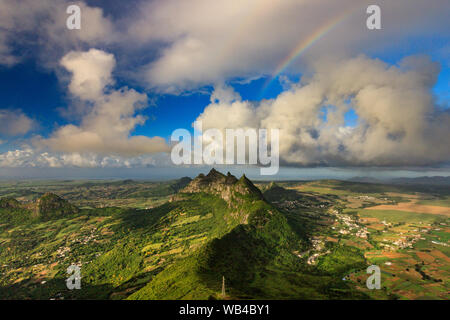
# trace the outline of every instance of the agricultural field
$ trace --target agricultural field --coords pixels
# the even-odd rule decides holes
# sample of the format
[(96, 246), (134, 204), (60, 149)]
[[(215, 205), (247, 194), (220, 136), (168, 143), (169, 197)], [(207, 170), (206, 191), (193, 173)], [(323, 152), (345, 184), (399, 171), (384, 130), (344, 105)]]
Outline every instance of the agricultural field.
[[(368, 276), (364, 270), (355, 270), (349, 273), (343, 279), (353, 284), (355, 288), (376, 299), (395, 297), (399, 299), (450, 299), (450, 209), (448, 205), (448, 189), (437, 188), (433, 193), (423, 192), (420, 187), (413, 193), (411, 186), (405, 188), (389, 186), (386, 192), (379, 192), (379, 186), (374, 186), (372, 191), (367, 184), (357, 188), (365, 192), (357, 191), (356, 185), (341, 182), (323, 181), (317, 181), (294, 185), (290, 184), (288, 188), (312, 195), (338, 195), (338, 205), (329, 210), (337, 219), (322, 241), (335, 243), (358, 248), (363, 251), (366, 263), (380, 266), (382, 274), (382, 290), (368, 290), (365, 282)], [(394, 188), (399, 190), (388, 191)]]
[[(440, 187), (384, 185), (332, 180), (312, 181), (252, 182), (244, 176), (239, 179), (213, 170), (207, 175), (164, 182), (140, 181), (12, 181), (0, 183), (0, 299), (450, 299), (450, 224), (449, 189)], [(67, 267), (75, 264), (82, 269), (82, 290), (70, 290), (66, 287)], [(370, 290), (366, 287), (367, 269), (372, 264), (381, 268), (381, 290)], [(222, 275), (227, 281), (227, 295), (221, 296)]]
[(152, 181), (114, 180), (65, 180), (43, 181), (0, 181), (0, 197), (11, 197), (23, 202), (32, 202), (47, 192), (51, 192), (60, 196), (81, 208), (89, 208), (116, 207), (144, 209), (154, 207), (167, 202), (169, 196), (175, 193), (189, 182), (190, 178), (182, 178), (175, 181), (158, 182)]

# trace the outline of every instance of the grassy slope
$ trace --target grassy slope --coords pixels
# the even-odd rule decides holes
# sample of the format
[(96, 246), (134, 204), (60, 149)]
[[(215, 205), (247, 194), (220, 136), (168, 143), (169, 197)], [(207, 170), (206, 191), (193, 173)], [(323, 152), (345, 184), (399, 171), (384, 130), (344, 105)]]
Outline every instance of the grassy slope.
[[(343, 246), (330, 247), (331, 253), (320, 259), (316, 267), (305, 266), (292, 252), (303, 245), (304, 220), (294, 213), (288, 213), (276, 209), (270, 204), (251, 196), (240, 196), (235, 206), (230, 206), (218, 196), (199, 194), (185, 195), (184, 200), (172, 202), (150, 210), (95, 209), (82, 211), (78, 214), (43, 222), (27, 220), (26, 214), (11, 214), (15, 209), (0, 210), (0, 214), (10, 218), (13, 225), (0, 230), (4, 235), (12, 230), (14, 241), (7, 244), (15, 250), (17, 261), (42, 251), (46, 257), (51, 257), (57, 249), (67, 245), (68, 239), (88, 225), (114, 234), (100, 237), (98, 242), (73, 246), (72, 253), (67, 261), (51, 260), (60, 262), (54, 276), (55, 282), (49, 281), (44, 285), (34, 285), (33, 297), (45, 297), (64, 290), (65, 269), (70, 262), (86, 259), (90, 262), (83, 267), (83, 282), (85, 290), (71, 293), (65, 292), (66, 298), (115, 298), (146, 299), (197, 299), (220, 298), (222, 276), (226, 277), (227, 295), (233, 298), (270, 298), (274, 299), (291, 298), (365, 298), (351, 290), (341, 279), (349, 271), (366, 265), (361, 251)], [(0, 258), (2, 263), (12, 263), (11, 255), (0, 248)], [(36, 264), (42, 261), (34, 258), (24, 264)], [(30, 290), (27, 286), (20, 294), (29, 295)], [(315, 200), (304, 196), (303, 201), (310, 203)], [(241, 224), (243, 217), (247, 216), (248, 224)], [(5, 287), (7, 292), (13, 294), (10, 287)], [(296, 194), (292, 194), (292, 199), (298, 198)], [(290, 198), (292, 191), (285, 195)], [(18, 284), (27, 285), (19, 280)], [(363, 210), (370, 214), (372, 210)], [(101, 255), (95, 256), (98, 251)]]
[[(222, 276), (226, 278), (227, 298), (251, 299), (255, 298), (270, 299), (295, 298), (310, 299), (363, 297), (364, 296), (353, 292), (340, 280), (341, 270), (334, 270), (326, 260), (317, 271), (305, 270), (299, 258), (291, 252), (300, 246), (302, 241), (293, 231), (284, 215), (265, 201), (261, 200), (244, 200), (238, 209), (241, 215), (248, 214), (248, 224), (230, 224), (231, 231), (213, 238), (193, 254), (182, 260), (176, 262), (153, 278), (145, 287), (131, 295), (128, 299), (220, 299)], [(331, 255), (344, 271), (352, 267), (364, 265), (364, 259), (360, 252), (346, 252), (346, 256), (337, 251)], [(226, 220), (235, 209), (226, 211), (222, 217), (215, 217), (220, 221)], [(208, 202), (211, 196), (207, 196), (204, 200)]]

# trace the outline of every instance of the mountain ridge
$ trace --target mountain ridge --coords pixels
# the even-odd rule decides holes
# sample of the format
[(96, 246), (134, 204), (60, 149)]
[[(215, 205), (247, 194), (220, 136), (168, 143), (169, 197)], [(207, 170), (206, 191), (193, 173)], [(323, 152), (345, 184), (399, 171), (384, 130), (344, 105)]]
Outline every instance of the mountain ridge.
[[(228, 286), (232, 287), (231, 296), (244, 298), (248, 296), (247, 286), (251, 286), (253, 282), (258, 280), (259, 274), (267, 272), (266, 265), (276, 264), (280, 261), (295, 261), (299, 259), (291, 252), (300, 241), (289, 225), (286, 217), (268, 202), (264, 198), (260, 190), (244, 175), (239, 179), (229, 173), (225, 175), (213, 169), (206, 175), (200, 174), (190, 182), (191, 183), (179, 192), (185, 196), (173, 199), (172, 205), (182, 204), (188, 201), (202, 201), (201, 207), (206, 207), (215, 199), (224, 205), (226, 209), (219, 215), (213, 210), (212, 217), (215, 221), (212, 225), (222, 225), (221, 230), (217, 236), (209, 236), (208, 241), (184, 259), (173, 264), (153, 278), (146, 286), (131, 295), (128, 299), (190, 299), (223, 298), (218, 295), (219, 290), (218, 285), (223, 275), (227, 279)], [(165, 288), (170, 288), (169, 292)]]
[(184, 188), (179, 191), (182, 193), (196, 193), (203, 192), (217, 195), (230, 204), (238, 198), (245, 196), (255, 200), (263, 200), (264, 198), (260, 190), (244, 175), (239, 179), (237, 178), (229, 172), (225, 175), (218, 171), (212, 168), (207, 175), (200, 174), (195, 178)]

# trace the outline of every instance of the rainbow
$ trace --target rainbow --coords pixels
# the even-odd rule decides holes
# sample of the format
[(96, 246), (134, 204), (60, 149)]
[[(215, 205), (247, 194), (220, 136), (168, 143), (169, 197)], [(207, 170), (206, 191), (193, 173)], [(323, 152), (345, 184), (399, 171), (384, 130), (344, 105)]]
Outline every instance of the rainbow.
[(340, 23), (343, 21), (355, 11), (355, 8), (351, 8), (345, 11), (329, 20), (314, 31), (311, 35), (304, 39), (280, 62), (275, 70), (272, 74), (266, 81), (263, 87), (262, 86), (261, 96), (263, 96), (266, 90), (270, 87), (273, 82), (292, 62), (324, 36), (333, 29)]

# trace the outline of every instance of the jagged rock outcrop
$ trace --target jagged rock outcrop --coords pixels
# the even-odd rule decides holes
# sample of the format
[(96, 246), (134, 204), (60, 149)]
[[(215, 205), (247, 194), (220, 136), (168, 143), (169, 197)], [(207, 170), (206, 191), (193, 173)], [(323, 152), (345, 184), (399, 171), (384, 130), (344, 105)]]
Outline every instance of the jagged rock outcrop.
[(191, 181), (188, 186), (181, 190), (182, 193), (196, 193), (203, 192), (218, 195), (227, 202), (231, 202), (232, 199), (237, 200), (237, 198), (244, 196), (259, 200), (263, 199), (262, 193), (260, 191), (244, 174), (239, 180), (228, 172), (226, 176), (213, 168), (207, 175), (201, 174)]

